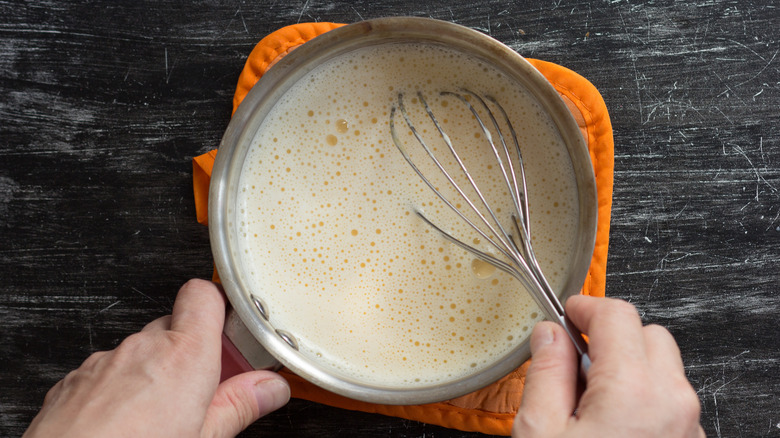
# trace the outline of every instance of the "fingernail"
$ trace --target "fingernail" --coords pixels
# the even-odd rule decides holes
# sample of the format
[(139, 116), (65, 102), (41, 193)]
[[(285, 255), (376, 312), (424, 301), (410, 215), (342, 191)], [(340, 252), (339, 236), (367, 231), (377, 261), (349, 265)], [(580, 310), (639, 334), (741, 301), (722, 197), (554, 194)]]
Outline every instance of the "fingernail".
[(286, 404), (290, 398), (290, 389), (286, 381), (280, 378), (272, 378), (256, 382), (254, 390), (261, 416), (276, 410)]
[(552, 329), (549, 324), (543, 323), (537, 324), (532, 333), (531, 340), (531, 350), (532, 354), (541, 348), (552, 343), (554, 340), (554, 334)]

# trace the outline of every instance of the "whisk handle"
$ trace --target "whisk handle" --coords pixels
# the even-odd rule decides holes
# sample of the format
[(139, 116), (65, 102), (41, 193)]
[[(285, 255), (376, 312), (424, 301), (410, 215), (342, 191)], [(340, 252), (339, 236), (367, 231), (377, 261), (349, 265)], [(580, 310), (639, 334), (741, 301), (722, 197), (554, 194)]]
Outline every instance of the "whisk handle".
[(582, 333), (565, 314), (559, 317), (559, 321), (566, 331), (573, 343), (580, 357), (581, 371), (583, 375), (586, 374), (591, 365), (591, 361), (588, 354), (588, 345)]
[(587, 371), (588, 372), (591, 365), (591, 361), (587, 352), (581, 356), (580, 365), (580, 370), (583, 376), (587, 375)]

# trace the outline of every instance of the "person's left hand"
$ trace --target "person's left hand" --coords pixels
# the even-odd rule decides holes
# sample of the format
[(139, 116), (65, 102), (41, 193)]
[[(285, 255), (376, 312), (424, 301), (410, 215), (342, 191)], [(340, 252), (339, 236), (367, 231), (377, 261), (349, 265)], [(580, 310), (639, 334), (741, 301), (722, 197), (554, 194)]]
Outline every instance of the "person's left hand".
[(171, 315), (152, 321), (140, 332), (127, 337), (114, 351), (93, 353), (77, 370), (70, 373), (47, 393), (42, 409), (32, 422), (24, 437), (119, 436), (136, 437), (233, 437), (260, 417), (286, 404), (290, 396), (289, 385), (280, 375), (269, 371), (254, 371), (238, 375), (220, 384), (221, 335), (225, 314), (225, 299), (213, 282), (192, 279), (180, 289)]

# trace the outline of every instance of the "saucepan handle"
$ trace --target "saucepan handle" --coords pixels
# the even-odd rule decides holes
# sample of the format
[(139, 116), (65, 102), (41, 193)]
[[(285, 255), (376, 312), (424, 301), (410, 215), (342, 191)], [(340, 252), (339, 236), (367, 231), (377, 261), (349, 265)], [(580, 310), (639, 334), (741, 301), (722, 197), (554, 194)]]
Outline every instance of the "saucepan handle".
[(283, 365), (261, 345), (247, 328), (233, 309), (229, 308), (227, 312), (222, 337), (222, 364), (220, 382), (233, 376), (244, 372), (258, 369), (277, 370), (281, 369)]

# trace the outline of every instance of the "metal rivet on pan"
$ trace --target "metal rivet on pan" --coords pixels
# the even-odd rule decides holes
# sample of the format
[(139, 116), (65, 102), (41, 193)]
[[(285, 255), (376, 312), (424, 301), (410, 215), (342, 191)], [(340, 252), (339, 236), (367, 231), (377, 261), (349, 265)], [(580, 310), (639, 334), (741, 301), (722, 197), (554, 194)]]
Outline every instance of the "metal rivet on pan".
[(253, 295), (249, 295), (252, 301), (262, 317), (267, 321), (269, 320), (265, 305), (257, 298)]
[(290, 334), (287, 332), (280, 330), (277, 329), (276, 332), (289, 346), (298, 351), (298, 347), (296, 339)]

